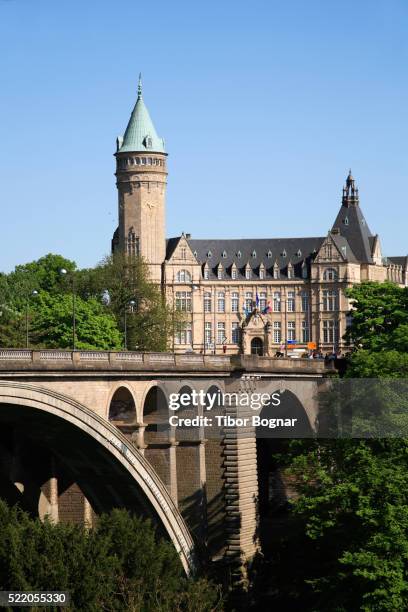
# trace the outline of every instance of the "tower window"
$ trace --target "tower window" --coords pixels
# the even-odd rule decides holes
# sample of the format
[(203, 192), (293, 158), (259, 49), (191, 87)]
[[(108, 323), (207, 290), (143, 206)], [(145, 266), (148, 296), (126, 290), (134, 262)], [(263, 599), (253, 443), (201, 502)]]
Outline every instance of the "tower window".
[(152, 138), (150, 136), (146, 136), (144, 143), (146, 148), (151, 149), (153, 145)]
[(136, 236), (134, 231), (133, 228), (130, 228), (128, 234), (126, 241), (126, 251), (129, 256), (138, 256), (139, 254), (139, 237)]
[(348, 217), (345, 217), (344, 221), (344, 225), (348, 226), (349, 225), (349, 221)]

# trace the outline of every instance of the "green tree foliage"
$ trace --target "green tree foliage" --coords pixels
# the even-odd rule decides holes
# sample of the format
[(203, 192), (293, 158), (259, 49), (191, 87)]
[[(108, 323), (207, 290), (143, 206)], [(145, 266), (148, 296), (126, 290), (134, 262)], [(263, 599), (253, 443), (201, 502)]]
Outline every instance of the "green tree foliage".
[(338, 401), (342, 407), (351, 403), (350, 421), (346, 421), (345, 434), (371, 433), (365, 440), (363, 436), (291, 442), (286, 452), (278, 459), (297, 483), (299, 498), (293, 502), (289, 520), (290, 529), (282, 538), (272, 561), (279, 602), (290, 603), (287, 609), (339, 612), (368, 611), (396, 611), (408, 609), (408, 477), (407, 400), (406, 377), (408, 370), (408, 290), (389, 283), (365, 283), (354, 287), (349, 291), (354, 307), (352, 323), (347, 335), (355, 344), (346, 373), (346, 380), (340, 381), (336, 391), (341, 397), (327, 396), (328, 403)]
[(171, 349), (171, 340), (175, 326), (182, 321), (182, 317), (168, 305), (160, 287), (149, 280), (148, 269), (142, 258), (129, 258), (120, 253), (105, 258), (96, 268), (82, 271), (79, 277), (78, 284), (82, 293), (88, 292), (95, 296), (105, 295), (109, 302), (107, 307), (115, 316), (119, 326), (123, 330), (126, 310), (127, 336), (127, 347), (132, 350), (161, 351)]
[(355, 377), (394, 378), (408, 375), (408, 288), (403, 288), (391, 283), (380, 283), (368, 282), (353, 287), (347, 293), (353, 304), (352, 323), (347, 332), (346, 336), (348, 340), (353, 342), (355, 349), (351, 358), (347, 372), (347, 377)]
[(43, 523), (30, 517), (16, 507), (9, 508), (0, 500), (0, 590), (65, 590), (71, 593), (71, 604), (70, 609), (97, 612), (101, 610), (139, 612), (174, 611), (203, 612), (222, 609), (218, 587), (204, 578), (194, 580), (186, 578), (176, 551), (170, 543), (158, 537), (150, 522), (133, 516), (122, 510), (114, 510), (111, 514), (100, 517), (96, 529), (87, 530), (77, 525)]
[[(72, 348), (73, 340), (73, 300), (72, 295), (66, 294), (59, 295), (42, 292), (33, 300), (31, 325), (32, 331), (32, 338), (36, 346), (48, 348)], [(104, 350), (115, 349), (120, 349), (122, 345), (122, 335), (117, 327), (116, 321), (113, 315), (106, 311), (102, 303), (93, 298), (85, 300), (76, 295), (75, 302), (76, 340), (76, 349), (100, 349)]]
[[(76, 263), (57, 255), (49, 254), (36, 261), (16, 267), (10, 274), (0, 274), (0, 346), (9, 348), (26, 346), (26, 317), (28, 312), (31, 347), (57, 348), (72, 348), (72, 294), (75, 289), (76, 307), (77, 349), (118, 349), (123, 347), (126, 311), (127, 348), (134, 350), (161, 351), (170, 348), (175, 326), (182, 319), (166, 303), (160, 287), (149, 280), (148, 268), (141, 258), (130, 259), (119, 254), (105, 258), (95, 269), (76, 270)], [(65, 269), (67, 274), (61, 275), (61, 269)], [(33, 291), (39, 292), (37, 296), (33, 296)]]

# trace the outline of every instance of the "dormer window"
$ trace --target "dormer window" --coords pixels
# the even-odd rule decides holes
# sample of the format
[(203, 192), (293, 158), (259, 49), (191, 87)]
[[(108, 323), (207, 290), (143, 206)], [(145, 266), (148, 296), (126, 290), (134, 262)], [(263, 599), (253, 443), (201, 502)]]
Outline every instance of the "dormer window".
[(195, 258), (197, 258), (197, 254), (198, 255), (196, 250), (195, 252), (194, 250), (193, 254)]
[(208, 251), (207, 256), (207, 258), (212, 258), (212, 252), (210, 251)]
[(153, 142), (151, 137), (150, 136), (146, 136), (144, 140), (144, 145), (147, 149), (151, 149), (153, 146)]
[(222, 252), (222, 256), (223, 258), (227, 258), (227, 252), (225, 250)]
[(217, 271), (217, 276), (218, 280), (222, 280), (223, 276), (223, 269), (221, 265), (219, 265)]
[(297, 257), (301, 257), (302, 253), (300, 249), (299, 248), (296, 254)]
[(252, 277), (252, 271), (250, 267), (248, 265), (245, 270), (245, 276), (246, 280), (250, 280)]
[(292, 279), (293, 275), (293, 269), (292, 265), (289, 265), (287, 269), (287, 277), (288, 279)]
[(287, 255), (285, 248), (282, 252), (282, 257), (284, 257), (284, 259)]
[(272, 258), (272, 252), (269, 250), (267, 254), (267, 256), (269, 259)]
[(256, 258), (257, 256), (256, 252), (254, 249), (252, 253), (252, 258)]
[(242, 255), (241, 251), (238, 251), (237, 254), (237, 258), (241, 258), (242, 256)]
[(237, 278), (237, 270), (235, 266), (233, 268), (232, 266), (231, 273), (231, 278), (232, 280), (236, 280)]
[(209, 271), (208, 267), (204, 267), (203, 275), (204, 279), (205, 280), (209, 280)]
[(305, 262), (303, 262), (302, 267), (302, 277), (303, 279), (307, 279), (308, 275), (308, 271), (307, 266)]
[(264, 280), (265, 278), (265, 270), (261, 267), (259, 270), (259, 276), (260, 280)]
[(280, 277), (280, 270), (278, 264), (275, 264), (273, 272), (273, 275), (274, 279), (279, 279)]

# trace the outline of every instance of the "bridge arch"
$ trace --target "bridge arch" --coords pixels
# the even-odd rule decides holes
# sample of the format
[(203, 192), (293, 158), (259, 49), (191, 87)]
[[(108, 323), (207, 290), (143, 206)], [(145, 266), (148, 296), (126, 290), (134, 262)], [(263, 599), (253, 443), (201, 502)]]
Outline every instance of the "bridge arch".
[(138, 408), (134, 392), (130, 385), (125, 382), (120, 382), (113, 387), (109, 395), (105, 414), (107, 419), (112, 422), (119, 421), (136, 422), (138, 415)]
[[(187, 574), (193, 573), (196, 567), (194, 552), (193, 541), (186, 525), (165, 486), (147, 461), (117, 428), (82, 404), (60, 393), (29, 384), (0, 381), (0, 421), (17, 412), (16, 406), (26, 415), (31, 414), (33, 410), (37, 411), (34, 418), (49, 418), (54, 423), (60, 423), (61, 418), (74, 432), (88, 435), (100, 452), (107, 451), (108, 456), (116, 459), (113, 468), (119, 477), (129, 477), (131, 484), (126, 491), (127, 499), (142, 499), (158, 518), (163, 528), (176, 549)], [(105, 489), (115, 496), (115, 482), (105, 483)], [(73, 444), (73, 453), (76, 449)]]

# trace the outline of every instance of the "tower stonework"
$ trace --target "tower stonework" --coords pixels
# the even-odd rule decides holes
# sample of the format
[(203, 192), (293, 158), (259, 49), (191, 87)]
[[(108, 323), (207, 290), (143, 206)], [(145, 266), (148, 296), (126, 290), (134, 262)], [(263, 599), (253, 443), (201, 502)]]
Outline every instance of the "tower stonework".
[(166, 154), (163, 140), (158, 137), (142, 97), (141, 81), (139, 78), (138, 97), (126, 130), (124, 136), (117, 139), (116, 164), (116, 171), (118, 194), (118, 213), (119, 225), (112, 240), (112, 252), (120, 251), (129, 255), (141, 255), (149, 265), (151, 281), (161, 282), (161, 268), (166, 256), (165, 217), (165, 201), (167, 174)]

